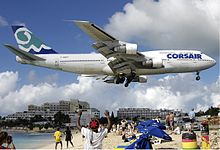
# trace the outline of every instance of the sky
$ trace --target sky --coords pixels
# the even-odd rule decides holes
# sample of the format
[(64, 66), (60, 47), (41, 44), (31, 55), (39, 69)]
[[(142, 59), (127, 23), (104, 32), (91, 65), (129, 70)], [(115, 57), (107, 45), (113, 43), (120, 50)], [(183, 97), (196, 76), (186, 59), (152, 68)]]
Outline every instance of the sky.
[[(220, 96), (219, 85), (220, 81), (219, 68), (219, 11), (220, 1), (216, 0), (161, 0), (157, 1), (149, 0), (111, 1), (94, 0), (92, 1), (81, 0), (71, 1), (72, 0), (60, 1), (56, 0), (52, 1), (39, 0), (35, 1), (22, 0), (18, 1), (5, 0), (0, 1), (0, 50), (0, 115), (4, 115), (27, 109), (27, 105), (32, 104), (40, 105), (46, 102), (53, 102), (75, 98), (89, 102), (92, 107), (96, 107), (102, 111), (107, 109), (111, 111), (115, 111), (121, 107), (137, 107), (179, 109), (187, 111), (193, 108), (197, 110), (205, 110), (211, 106), (217, 106), (220, 102)], [(15, 56), (2, 45), (6, 43), (16, 45), (14, 37), (12, 33), (10, 25), (15, 24), (23, 24), (27, 27), (37, 36), (59, 53), (90, 53), (95, 51), (91, 46), (94, 41), (90, 38), (75, 25), (66, 21), (71, 19), (76, 20), (88, 20), (96, 24), (112, 35), (121, 40), (138, 44), (139, 51), (145, 51), (159, 49), (199, 49), (216, 60), (217, 64), (213, 67), (200, 73), (201, 81), (195, 81), (195, 73), (179, 74), (170, 74), (151, 76), (148, 77), (148, 83), (141, 84), (133, 83), (127, 89), (122, 85), (115, 85), (103, 83), (92, 78), (85, 78), (72, 73), (62, 72), (34, 66), (18, 64), (15, 60)]]

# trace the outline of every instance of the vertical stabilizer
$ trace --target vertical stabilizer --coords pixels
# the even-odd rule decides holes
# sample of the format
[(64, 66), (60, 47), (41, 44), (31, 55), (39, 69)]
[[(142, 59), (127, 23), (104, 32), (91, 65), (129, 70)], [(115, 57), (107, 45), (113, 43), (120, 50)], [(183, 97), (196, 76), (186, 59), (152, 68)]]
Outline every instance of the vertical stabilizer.
[(52, 49), (52, 48), (48, 46), (38, 38), (30, 31), (24, 26), (18, 25), (16, 26), (12, 26), (12, 29), (14, 33), (14, 35), (20, 49), (33, 54), (53, 54), (58, 53)]

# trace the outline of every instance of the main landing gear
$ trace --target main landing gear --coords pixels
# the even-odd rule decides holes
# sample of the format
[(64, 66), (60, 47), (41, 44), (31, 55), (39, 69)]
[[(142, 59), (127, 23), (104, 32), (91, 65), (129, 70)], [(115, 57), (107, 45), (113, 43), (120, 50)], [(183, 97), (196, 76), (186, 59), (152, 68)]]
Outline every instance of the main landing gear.
[(117, 84), (121, 84), (125, 83), (124, 86), (126, 87), (130, 86), (129, 85), (136, 76), (136, 74), (137, 73), (134, 72), (130, 73), (130, 75), (126, 76), (124, 74), (120, 74), (115, 78), (114, 83)]
[(126, 81), (124, 86), (126, 87), (130, 86), (129, 85), (135, 77), (136, 75), (135, 71), (134, 73), (133, 71), (130, 76), (127, 77)]
[(196, 72), (196, 76), (197, 74), (196, 79), (198, 82), (200, 79), (199, 72)]
[(123, 84), (125, 80), (125, 77), (122, 76), (121, 78), (120, 76), (116, 78), (116, 84)]

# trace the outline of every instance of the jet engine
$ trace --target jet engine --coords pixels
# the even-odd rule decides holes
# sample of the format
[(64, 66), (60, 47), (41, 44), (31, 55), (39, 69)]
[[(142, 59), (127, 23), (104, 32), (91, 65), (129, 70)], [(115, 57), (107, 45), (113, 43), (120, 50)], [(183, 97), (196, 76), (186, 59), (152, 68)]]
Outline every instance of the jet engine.
[(137, 44), (127, 43), (125, 43), (119, 46), (115, 47), (114, 46), (114, 51), (119, 53), (132, 54), (137, 54)]
[(28, 63), (27, 60), (23, 59), (18, 56), (16, 56), (16, 61), (22, 64), (27, 64)]
[(163, 68), (164, 66), (163, 67), (163, 63), (162, 59), (158, 58), (154, 58), (152, 59), (147, 60), (143, 62), (142, 61), (142, 65), (146, 67), (147, 68)]

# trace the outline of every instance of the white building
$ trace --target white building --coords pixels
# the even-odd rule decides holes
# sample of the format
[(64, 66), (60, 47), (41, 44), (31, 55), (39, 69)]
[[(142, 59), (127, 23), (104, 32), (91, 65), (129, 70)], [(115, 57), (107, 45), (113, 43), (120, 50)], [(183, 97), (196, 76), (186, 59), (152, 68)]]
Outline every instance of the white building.
[(76, 126), (77, 112), (78, 110), (82, 110), (83, 112), (81, 120), (82, 124), (83, 125), (87, 125), (92, 118), (100, 118), (100, 112), (98, 109), (94, 108), (90, 108), (90, 106), (88, 102), (81, 101), (72, 99), (73, 100), (67, 101), (60, 101), (57, 103), (49, 103), (47, 102), (40, 106), (34, 105), (28, 105), (28, 111), (21, 112), (17, 112), (13, 114), (11, 114), (5, 117), (8, 120), (15, 120), (19, 118), (29, 120), (37, 115), (39, 115), (43, 117), (44, 118), (53, 120), (54, 119), (54, 115), (59, 111), (69, 116), (71, 120), (71, 126)]
[(138, 117), (136, 118), (147, 119), (153, 119), (159, 117), (162, 119), (165, 119), (165, 116), (170, 112), (174, 112), (172, 113), (180, 115), (184, 113), (183, 112), (178, 110), (161, 109), (157, 109), (141, 108), (119, 108), (118, 112), (117, 110), (117, 115), (119, 119), (126, 119), (126, 118), (130, 119), (134, 118)]

